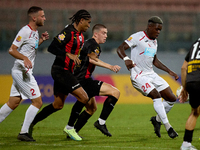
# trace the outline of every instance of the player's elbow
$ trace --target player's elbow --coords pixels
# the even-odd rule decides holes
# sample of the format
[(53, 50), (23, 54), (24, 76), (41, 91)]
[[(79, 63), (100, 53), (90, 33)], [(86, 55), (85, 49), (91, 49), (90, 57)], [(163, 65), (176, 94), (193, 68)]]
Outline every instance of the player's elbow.
[(11, 46), (8, 52), (10, 55), (13, 55), (14, 52)]

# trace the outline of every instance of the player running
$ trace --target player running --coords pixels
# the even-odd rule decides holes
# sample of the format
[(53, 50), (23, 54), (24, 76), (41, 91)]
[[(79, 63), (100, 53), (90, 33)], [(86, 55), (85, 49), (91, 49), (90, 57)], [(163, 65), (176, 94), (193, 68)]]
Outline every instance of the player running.
[(42, 105), (42, 100), (40, 90), (34, 77), (32, 74), (33, 73), (34, 63), (38, 46), (46, 40), (50, 38), (47, 32), (43, 33), (39, 39), (39, 34), (37, 28), (44, 25), (44, 21), (46, 20), (45, 15), (43, 9), (39, 7), (34, 6), (28, 9), (29, 24), (23, 27), (18, 33), (11, 46), (9, 50), (9, 54), (16, 58), (11, 74), (13, 79), (13, 83), (11, 88), (10, 97), (7, 103), (2, 106), (0, 110), (0, 122), (2, 122), (20, 103), (24, 99), (31, 99), (32, 103), (29, 107), (26, 112), (24, 121), (20, 132), (17, 138), (22, 141), (35, 141), (32, 136), (28, 134), (28, 130), (31, 123)]
[(108, 96), (104, 103), (102, 111), (99, 118), (94, 124), (94, 126), (98, 129), (104, 134), (110, 137), (112, 135), (108, 130), (105, 123), (108, 117), (112, 111), (115, 105), (118, 100), (120, 95), (120, 91), (116, 88), (109, 84), (101, 81), (95, 80), (92, 79), (92, 74), (96, 66), (97, 66), (109, 69), (112, 71), (117, 73), (121, 68), (120, 66), (116, 65), (114, 65), (114, 66), (104, 62), (99, 59), (101, 53), (101, 49), (99, 44), (102, 44), (106, 42), (107, 34), (107, 29), (104, 25), (100, 24), (95, 24), (92, 30), (93, 34), (93, 37), (85, 42), (80, 54), (79, 59), (81, 60), (81, 64), (76, 66), (74, 72), (74, 74), (77, 78), (81, 85), (84, 89), (88, 95), (90, 99), (88, 103), (86, 105), (86, 110), (83, 111), (80, 115), (74, 127), (76, 130), (76, 132), (79, 132), (82, 127), (86, 124), (88, 119), (92, 116), (97, 109), (97, 105), (96, 103), (95, 96)]
[(73, 106), (70, 118), (68, 123), (69, 127), (64, 129), (64, 133), (65, 132), (73, 139), (79, 141), (83, 139), (75, 132), (75, 130), (73, 127), (75, 122), (78, 117), (80, 112), (87, 102), (88, 98), (87, 94), (81, 86), (77, 79), (76, 79), (72, 73), (75, 66), (80, 64), (81, 62), (78, 57), (79, 52), (84, 42), (83, 32), (86, 32), (90, 26), (91, 20), (91, 15), (86, 10), (82, 9), (74, 14), (70, 19), (72, 22), (71, 24), (66, 26), (53, 40), (49, 47), (48, 46), (48, 51), (56, 56), (54, 62), (52, 66), (51, 74), (54, 81), (54, 102), (43, 108), (37, 115), (33, 121), (30, 128), (29, 133), (32, 134), (33, 126), (53, 113), (63, 108), (65, 100), (70, 92), (73, 95), (78, 99), (77, 103)]
[[(117, 52), (120, 58), (124, 60), (126, 65), (127, 69), (131, 71), (131, 80), (133, 87), (145, 96), (150, 97), (153, 101), (153, 105), (156, 112), (157, 116), (151, 118), (151, 121), (154, 127), (155, 132), (158, 137), (162, 137), (161, 136), (160, 132), (161, 120), (164, 125), (168, 133), (169, 137), (174, 138), (178, 136), (178, 135), (174, 130), (170, 124), (167, 117), (167, 113), (171, 110), (176, 100), (176, 96), (172, 92), (172, 91), (167, 82), (155, 73), (153, 69), (153, 65), (175, 77), (176, 81), (179, 77), (172, 71), (159, 61), (156, 54), (157, 52), (157, 41), (156, 39), (159, 35), (162, 29), (163, 21), (158, 17), (153, 15), (148, 21), (148, 25), (146, 31), (140, 31), (133, 34), (118, 47)], [(131, 47), (131, 59), (125, 54), (125, 50), (129, 49)], [(162, 103), (162, 98), (164, 99)]]

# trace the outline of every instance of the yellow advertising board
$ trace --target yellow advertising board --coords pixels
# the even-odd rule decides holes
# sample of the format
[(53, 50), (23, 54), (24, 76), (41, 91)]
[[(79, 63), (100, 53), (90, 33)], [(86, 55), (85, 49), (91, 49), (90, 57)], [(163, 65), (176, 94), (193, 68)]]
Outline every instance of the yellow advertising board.
[[(126, 75), (96, 75), (95, 74), (94, 79), (103, 81), (108, 83), (114, 86), (120, 90), (120, 99), (119, 97), (118, 103), (139, 103), (137, 104), (144, 103), (152, 103), (152, 100), (149, 98), (144, 96), (140, 93), (134, 88), (133, 87), (130, 80), (130, 75), (124, 74)], [(54, 101), (53, 90), (53, 81), (51, 77), (49, 76), (37, 76), (35, 77), (38, 83), (42, 96), (42, 98), (44, 103), (49, 103)], [(10, 93), (10, 89), (12, 84), (12, 79), (11, 75), (0, 75), (0, 96), (1, 94), (0, 104), (3, 104), (8, 101)], [(176, 90), (180, 85), (181, 84), (168, 75), (159, 75), (162, 77), (167, 81), (171, 88), (174, 94), (175, 94)], [(102, 97), (98, 96), (97, 97), (96, 99), (98, 103), (103, 103), (106, 97)], [(72, 97), (68, 96), (66, 102), (75, 102), (76, 100), (75, 98), (71, 96)]]

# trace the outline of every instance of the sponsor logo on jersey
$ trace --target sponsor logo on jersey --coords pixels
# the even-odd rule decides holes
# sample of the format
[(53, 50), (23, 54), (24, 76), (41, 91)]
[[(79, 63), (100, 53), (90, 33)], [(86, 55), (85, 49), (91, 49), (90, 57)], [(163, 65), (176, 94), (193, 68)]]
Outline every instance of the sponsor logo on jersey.
[(62, 41), (64, 40), (65, 36), (64, 34), (60, 34), (59, 36), (58, 34), (58, 39)]
[(16, 39), (17, 42), (20, 42), (22, 38), (21, 36), (18, 36)]
[(130, 37), (126, 40), (128, 41), (131, 41), (132, 37)]
[(148, 48), (145, 48), (144, 55), (151, 56), (149, 57), (154, 57), (155, 53), (156, 53), (156, 49), (150, 48), (146, 47)]

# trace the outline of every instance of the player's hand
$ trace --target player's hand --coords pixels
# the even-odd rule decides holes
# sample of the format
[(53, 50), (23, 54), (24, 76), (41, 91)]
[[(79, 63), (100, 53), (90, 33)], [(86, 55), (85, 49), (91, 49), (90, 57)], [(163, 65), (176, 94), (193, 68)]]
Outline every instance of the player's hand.
[(169, 72), (170, 75), (175, 77), (175, 80), (178, 80), (179, 78), (179, 76), (175, 73), (172, 71)]
[(125, 64), (128, 70), (130, 71), (131, 68), (135, 67), (135, 65), (132, 60), (125, 60)]
[(73, 60), (76, 65), (80, 65), (81, 63), (81, 62), (77, 55), (72, 54), (70, 53), (66, 53), (66, 54), (69, 58)]
[(29, 69), (32, 68), (32, 62), (26, 57), (24, 60), (24, 66)]
[(49, 39), (49, 35), (47, 31), (43, 33), (42, 33), (41, 37), (43, 41), (48, 40)]
[(110, 70), (117, 73), (121, 68), (121, 67), (117, 65), (113, 65), (115, 66), (112, 66)]
[(180, 103), (183, 103), (187, 101), (188, 97), (188, 92), (184, 89), (183, 88), (178, 98)]

